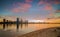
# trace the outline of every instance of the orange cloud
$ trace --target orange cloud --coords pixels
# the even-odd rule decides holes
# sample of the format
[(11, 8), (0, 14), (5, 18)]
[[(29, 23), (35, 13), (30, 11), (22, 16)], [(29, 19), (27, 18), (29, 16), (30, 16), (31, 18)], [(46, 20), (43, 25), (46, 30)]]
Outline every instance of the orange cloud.
[(12, 9), (12, 12), (26, 12), (30, 9), (28, 8), (31, 8), (31, 4), (25, 3), (17, 3), (18, 5), (18, 7)]

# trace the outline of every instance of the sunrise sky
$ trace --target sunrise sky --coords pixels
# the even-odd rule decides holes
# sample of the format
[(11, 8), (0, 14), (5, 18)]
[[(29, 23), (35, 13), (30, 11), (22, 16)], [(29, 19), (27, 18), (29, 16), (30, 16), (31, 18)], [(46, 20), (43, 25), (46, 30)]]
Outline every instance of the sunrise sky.
[(57, 11), (60, 10), (60, 0), (0, 0), (0, 16), (19, 16), (29, 19), (35, 19), (46, 18), (54, 16), (59, 17), (60, 17), (60, 13), (58, 13), (56, 14)]

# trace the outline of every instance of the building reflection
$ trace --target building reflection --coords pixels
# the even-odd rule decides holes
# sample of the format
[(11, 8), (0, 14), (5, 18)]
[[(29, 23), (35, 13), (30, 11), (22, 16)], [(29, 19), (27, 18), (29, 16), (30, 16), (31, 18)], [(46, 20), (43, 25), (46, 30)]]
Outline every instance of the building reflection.
[(8, 19), (7, 21), (7, 24), (6, 25), (8, 29)]
[(19, 19), (18, 17), (16, 23), (17, 29), (19, 29)]
[(19, 18), (16, 18), (16, 21), (11, 21), (4, 19), (3, 18), (3, 22), (0, 23), (1, 24), (3, 24), (3, 29), (8, 28), (8, 26), (16, 24), (16, 28), (18, 31), (20, 27), (22, 29), (24, 25), (26, 29), (27, 26), (28, 28), (28, 20), (23, 21), (23, 20), (22, 18), (19, 22)]
[(5, 29), (5, 21), (7, 20), (3, 19), (3, 29)]

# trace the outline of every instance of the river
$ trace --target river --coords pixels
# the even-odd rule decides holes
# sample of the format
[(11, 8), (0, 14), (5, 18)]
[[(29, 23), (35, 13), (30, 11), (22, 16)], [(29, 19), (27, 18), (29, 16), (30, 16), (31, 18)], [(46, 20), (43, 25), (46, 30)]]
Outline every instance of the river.
[(16, 36), (25, 34), (30, 32), (35, 31), (42, 29), (44, 29), (54, 27), (60, 27), (60, 24), (28, 24), (24, 25), (26, 24), (19, 25), (18, 29), (16, 25), (17, 24), (9, 24), (4, 27), (6, 28), (3, 28), (3, 24), (0, 24), (0, 37), (15, 37)]

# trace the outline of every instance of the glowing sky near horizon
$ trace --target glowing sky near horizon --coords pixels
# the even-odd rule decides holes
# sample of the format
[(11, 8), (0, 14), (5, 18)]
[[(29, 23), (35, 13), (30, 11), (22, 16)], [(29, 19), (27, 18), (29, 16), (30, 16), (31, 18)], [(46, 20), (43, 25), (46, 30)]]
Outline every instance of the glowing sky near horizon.
[[(51, 16), (53, 16), (54, 12), (55, 14), (57, 10), (60, 10), (60, 0), (0, 0), (0, 16), (19, 16), (24, 17), (28, 19), (34, 19), (47, 18)], [(60, 13), (55, 15), (56, 17), (60, 16)]]

